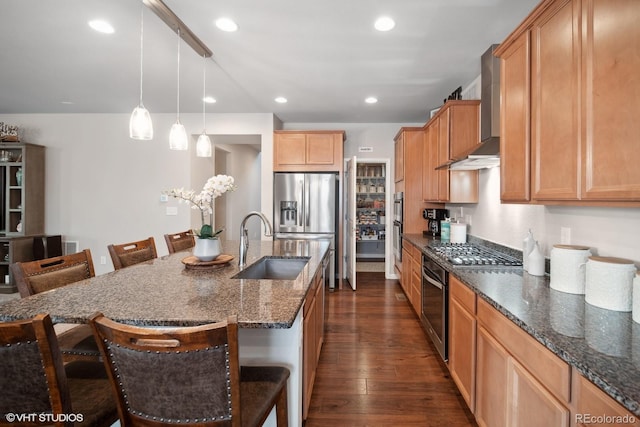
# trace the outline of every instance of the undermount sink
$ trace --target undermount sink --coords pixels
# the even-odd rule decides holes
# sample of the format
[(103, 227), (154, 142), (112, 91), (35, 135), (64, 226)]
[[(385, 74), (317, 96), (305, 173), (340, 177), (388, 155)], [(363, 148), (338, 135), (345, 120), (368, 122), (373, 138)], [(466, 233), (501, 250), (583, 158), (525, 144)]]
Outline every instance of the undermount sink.
[(287, 257), (265, 256), (232, 277), (234, 279), (274, 280), (292, 280), (296, 278), (309, 261), (310, 257)]

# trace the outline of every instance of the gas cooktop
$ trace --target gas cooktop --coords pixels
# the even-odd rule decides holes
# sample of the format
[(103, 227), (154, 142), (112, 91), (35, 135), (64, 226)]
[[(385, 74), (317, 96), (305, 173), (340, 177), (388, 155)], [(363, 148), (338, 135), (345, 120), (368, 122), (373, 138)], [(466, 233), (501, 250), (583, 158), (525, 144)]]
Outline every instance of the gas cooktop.
[(428, 246), (435, 254), (439, 258), (455, 266), (522, 266), (522, 260), (503, 253), (476, 244), (466, 243), (451, 243), (439, 242), (439, 243)]

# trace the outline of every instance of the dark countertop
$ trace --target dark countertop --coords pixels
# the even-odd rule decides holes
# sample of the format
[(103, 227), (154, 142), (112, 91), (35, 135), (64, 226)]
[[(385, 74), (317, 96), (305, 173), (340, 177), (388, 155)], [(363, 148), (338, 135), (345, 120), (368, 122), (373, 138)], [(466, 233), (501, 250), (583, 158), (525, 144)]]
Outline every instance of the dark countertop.
[[(599, 308), (586, 303), (583, 295), (577, 295), (560, 292), (550, 288), (548, 276), (542, 277), (531, 276), (518, 267), (484, 269), (448, 266), (444, 263), (439, 263), (447, 270), (531, 336), (576, 369), (588, 379), (634, 414), (640, 416), (640, 324), (633, 322), (631, 313), (613, 311)], [(402, 237), (422, 249), (426, 255), (434, 255), (427, 247), (432, 240), (420, 234), (409, 234)]]
[(273, 241), (251, 241), (247, 258), (247, 266), (264, 256), (274, 255), (293, 256), (311, 256), (310, 260), (295, 280), (249, 280), (231, 279), (239, 270), (237, 263), (238, 241), (222, 241), (222, 251), (235, 257), (230, 263), (215, 269), (203, 271), (187, 270), (181, 261), (192, 254), (188, 251), (180, 252), (102, 275), (23, 299), (11, 301), (0, 305), (0, 322), (26, 318), (45, 312), (50, 314), (54, 323), (85, 323), (97, 310), (117, 321), (133, 325), (146, 326), (190, 326), (216, 322), (236, 313), (240, 328), (287, 328), (291, 327), (301, 307), (312, 280), (329, 248), (328, 242), (314, 241), (277, 240)]

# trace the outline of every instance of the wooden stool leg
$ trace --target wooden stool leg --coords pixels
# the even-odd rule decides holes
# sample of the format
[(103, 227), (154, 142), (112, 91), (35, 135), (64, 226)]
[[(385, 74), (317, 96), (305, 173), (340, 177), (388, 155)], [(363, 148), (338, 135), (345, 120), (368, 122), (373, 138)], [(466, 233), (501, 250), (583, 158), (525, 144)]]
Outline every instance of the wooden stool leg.
[(277, 427), (288, 427), (288, 413), (287, 398), (288, 400), (287, 393), (287, 387), (286, 382), (281, 391), (280, 395), (276, 404), (276, 409)]

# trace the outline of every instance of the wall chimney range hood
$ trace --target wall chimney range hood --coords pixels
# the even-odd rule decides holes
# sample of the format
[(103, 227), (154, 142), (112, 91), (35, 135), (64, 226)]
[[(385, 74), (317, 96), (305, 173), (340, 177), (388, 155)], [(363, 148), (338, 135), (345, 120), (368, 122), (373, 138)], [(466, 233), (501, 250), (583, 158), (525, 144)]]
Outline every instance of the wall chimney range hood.
[(500, 164), (499, 136), (500, 132), (500, 59), (494, 56), (493, 51), (499, 46), (495, 43), (481, 56), (481, 93), (480, 116), (480, 127), (481, 139), (480, 143), (458, 158), (454, 159), (447, 167), (451, 170), (474, 170), (494, 167)]

